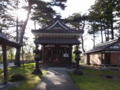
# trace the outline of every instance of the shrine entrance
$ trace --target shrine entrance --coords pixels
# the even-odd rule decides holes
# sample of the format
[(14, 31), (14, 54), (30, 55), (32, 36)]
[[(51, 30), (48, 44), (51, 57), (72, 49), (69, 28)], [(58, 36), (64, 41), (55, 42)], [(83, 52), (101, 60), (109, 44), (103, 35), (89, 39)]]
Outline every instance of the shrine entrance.
[[(34, 42), (36, 46), (36, 51), (35, 58), (37, 58), (36, 61), (36, 66), (39, 66), (37, 65), (38, 61), (37, 62), (38, 58), (40, 62), (44, 64), (49, 64), (50, 66), (50, 64), (54, 66), (54, 65), (57, 66), (66, 66), (70, 67), (72, 66), (71, 62), (72, 64), (72, 46), (74, 45), (78, 45), (82, 43), (79, 41), (79, 37), (81, 37), (81, 35), (85, 32), (82, 30), (78, 30), (72, 29), (64, 24), (60, 18), (60, 16), (58, 16), (54, 19), (54, 23), (49, 26), (45, 28), (32, 30), (32, 32), (35, 36), (35, 40)], [(43, 47), (40, 50), (38, 49), (38, 45), (40, 45)], [(38, 56), (39, 51), (41, 53)]]
[(72, 58), (71, 54), (72, 54), (71, 46), (63, 45), (45, 45), (47, 46), (43, 46), (42, 49), (43, 53), (42, 51), (42, 59), (43, 63), (45, 63), (46, 65), (46, 63), (53, 66), (69, 66), (71, 63), (71, 56)]

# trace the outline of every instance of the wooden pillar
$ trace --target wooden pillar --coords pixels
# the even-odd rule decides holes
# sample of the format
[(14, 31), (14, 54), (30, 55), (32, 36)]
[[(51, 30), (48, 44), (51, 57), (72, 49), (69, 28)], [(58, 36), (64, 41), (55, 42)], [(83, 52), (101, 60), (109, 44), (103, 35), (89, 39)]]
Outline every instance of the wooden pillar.
[[(17, 59), (18, 63), (17, 61), (17, 66), (20, 66), (20, 54), (18, 54), (17, 58), (18, 57)], [(16, 48), (19, 50), (20, 52), (20, 48)]]
[(45, 45), (43, 45), (42, 52), (42, 60), (44, 64), (45, 59), (44, 61), (45, 57)]
[(85, 54), (87, 55), (87, 65), (90, 65), (90, 54), (89, 53)]
[(104, 66), (106, 61), (104, 60), (106, 60), (106, 56), (104, 55), (106, 55), (105, 51), (102, 51), (103, 57), (102, 65)]
[(103, 58), (104, 60), (103, 55), (102, 51), (101, 50), (101, 64), (103, 64)]
[(6, 85), (8, 82), (8, 75), (7, 62), (7, 56), (6, 45), (4, 44), (2, 45), (3, 57), (3, 61), (4, 73), (4, 83), (2, 84)]
[(42, 62), (43, 62), (43, 58), (44, 54), (43, 53), (44, 49), (43, 48), (44, 48), (42, 44)]
[(72, 45), (70, 45), (69, 55), (70, 53), (69, 57), (70, 61), (69, 63), (71, 68), (72, 66)]

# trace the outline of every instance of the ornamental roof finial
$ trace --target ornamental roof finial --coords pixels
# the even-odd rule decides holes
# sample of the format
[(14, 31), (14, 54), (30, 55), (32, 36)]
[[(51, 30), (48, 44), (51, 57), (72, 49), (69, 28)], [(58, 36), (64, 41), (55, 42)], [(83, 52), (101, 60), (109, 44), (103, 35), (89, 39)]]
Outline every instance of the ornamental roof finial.
[(61, 15), (56, 15), (56, 18), (54, 19), (59, 20), (61, 19)]

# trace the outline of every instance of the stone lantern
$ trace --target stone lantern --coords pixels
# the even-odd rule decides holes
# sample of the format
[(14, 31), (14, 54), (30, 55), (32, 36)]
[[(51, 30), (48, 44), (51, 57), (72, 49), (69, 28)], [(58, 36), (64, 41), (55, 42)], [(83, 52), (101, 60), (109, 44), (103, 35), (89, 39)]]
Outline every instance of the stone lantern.
[(83, 73), (79, 65), (80, 57), (81, 52), (82, 53), (78, 48), (78, 46), (76, 46), (76, 50), (73, 52), (75, 55), (76, 67), (76, 71), (75, 69), (73, 73), (76, 75), (83, 75)]
[(41, 61), (40, 54), (41, 56), (41, 50), (38, 50), (38, 45), (36, 43), (36, 48), (33, 52), (35, 53), (35, 58), (34, 58), (36, 62), (36, 65), (34, 71), (33, 70), (32, 74), (42, 74), (42, 72), (39, 67), (39, 61)]

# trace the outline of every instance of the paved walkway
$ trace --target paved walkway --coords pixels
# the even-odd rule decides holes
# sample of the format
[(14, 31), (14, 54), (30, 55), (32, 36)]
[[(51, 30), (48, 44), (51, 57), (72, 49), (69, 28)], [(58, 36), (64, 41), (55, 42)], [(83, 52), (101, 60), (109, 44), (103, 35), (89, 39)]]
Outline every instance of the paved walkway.
[[(6, 67), (11, 67), (15, 66), (14, 63), (8, 63), (8, 66)], [(0, 64), (0, 69), (3, 69), (3, 64)]]
[(78, 90), (76, 87), (67, 73), (67, 71), (63, 68), (59, 69), (61, 68), (49, 68), (47, 73), (46, 74), (42, 79), (40, 83), (39, 81), (39, 83), (34, 90)]

